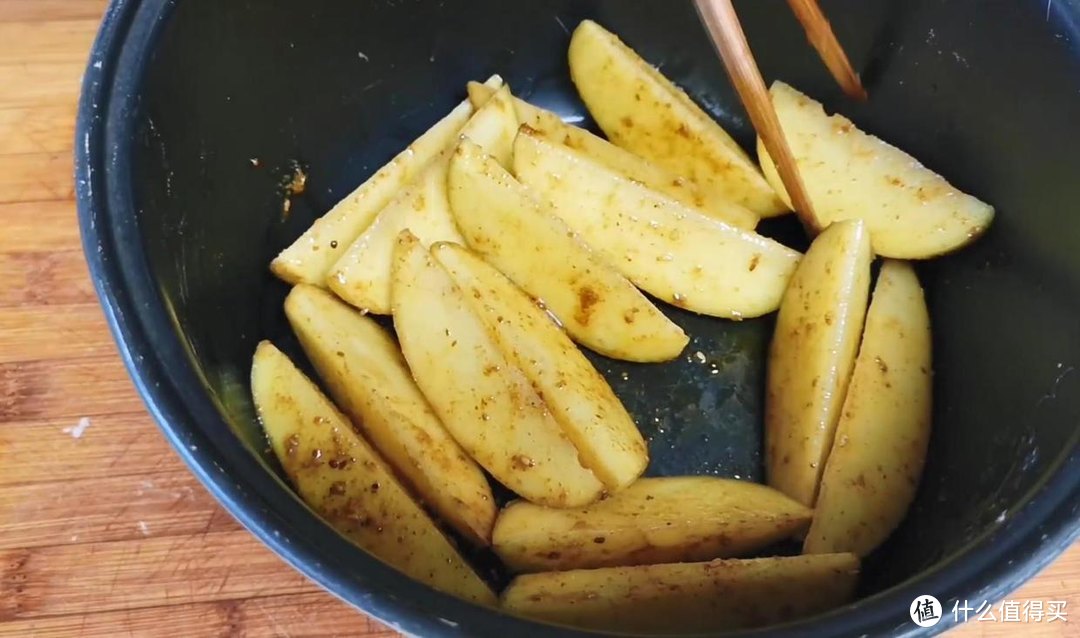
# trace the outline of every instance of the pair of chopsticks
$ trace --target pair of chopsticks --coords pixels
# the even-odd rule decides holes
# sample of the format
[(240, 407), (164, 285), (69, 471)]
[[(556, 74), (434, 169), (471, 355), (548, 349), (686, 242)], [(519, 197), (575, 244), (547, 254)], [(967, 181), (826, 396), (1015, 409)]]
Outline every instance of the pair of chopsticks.
[[(814, 220), (813, 209), (793, 156), (785, 138), (761, 75), (733, 6), (731, 0), (695, 0), (696, 5), (755, 128), (776, 166), (793, 205), (804, 219)], [(867, 94), (816, 0), (787, 0), (805, 30), (810, 41), (835, 79), (849, 97), (864, 100)]]

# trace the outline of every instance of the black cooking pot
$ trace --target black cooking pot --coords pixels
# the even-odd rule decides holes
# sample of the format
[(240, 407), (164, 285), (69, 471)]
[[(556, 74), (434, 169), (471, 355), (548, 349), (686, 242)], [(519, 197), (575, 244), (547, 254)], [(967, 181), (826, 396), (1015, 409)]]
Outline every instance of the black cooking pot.
[[(164, 433), (201, 480), (240, 521), (292, 565), (331, 591), (396, 628), (419, 635), (494, 636), (575, 635), (460, 601), (412, 581), (346, 542), (316, 518), (291, 491), (266, 451), (248, 398), (247, 375), (255, 343), (266, 337), (298, 355), (280, 310), (285, 288), (267, 273), (270, 257), (461, 98), (465, 82), (500, 72), (518, 94), (569, 116), (586, 115), (569, 81), (565, 59), (569, 30), (587, 16), (612, 29), (684, 87), (746, 145), (753, 134), (689, 2), (658, 0), (339, 0), (115, 0), (108, 12), (87, 71), (77, 133), (78, 196), (85, 251), (106, 313), (132, 376)], [(951, 625), (953, 602), (998, 600), (1073, 542), (1080, 528), (1080, 211), (1080, 0), (839, 0), (822, 3), (873, 97), (863, 105), (843, 100), (781, 0), (736, 3), (765, 76), (784, 79), (852, 116), (858, 124), (909, 151), (957, 185), (998, 207), (999, 214), (989, 234), (968, 250), (921, 266), (935, 325), (935, 422), (926, 472), (913, 511), (888, 543), (865, 562), (860, 601), (822, 616), (771, 629), (776, 636), (908, 635), (920, 631), (908, 616), (914, 597), (931, 593), (943, 602), (946, 618), (928, 633)], [(703, 473), (759, 479), (762, 363), (772, 318), (733, 324), (665, 309), (695, 337), (690, 348), (720, 362), (721, 376), (683, 361), (645, 368), (596, 359), (651, 441), (652, 474)], [(310, 176), (305, 190), (283, 214), (284, 183), (298, 166)], [(790, 243), (801, 236), (790, 219), (767, 227)]]

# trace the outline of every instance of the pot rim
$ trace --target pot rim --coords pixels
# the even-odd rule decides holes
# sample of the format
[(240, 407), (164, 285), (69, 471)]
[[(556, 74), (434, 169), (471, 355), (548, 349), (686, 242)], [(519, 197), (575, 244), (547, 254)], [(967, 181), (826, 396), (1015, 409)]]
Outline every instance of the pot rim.
[[(605, 635), (528, 621), (457, 599), (415, 581), (356, 548), (323, 523), (278, 478), (279, 490), (266, 490), (267, 467), (235, 437), (196, 367), (174, 320), (151, 276), (140, 236), (132, 186), (129, 153), (138, 107), (135, 101), (156, 37), (175, 4), (172, 0), (111, 0), (94, 44), (83, 81), (75, 139), (76, 198), (83, 248), (97, 294), (127, 369), (154, 420), (183, 461), (213, 496), (246, 528), (293, 567), (326, 590), (401, 632), (426, 636), (586, 636)], [(725, 634), (729, 636), (907, 636), (936, 634), (954, 625), (950, 607), (954, 600), (997, 601), (1033, 576), (1080, 537), (1080, 446), (1075, 435), (1070, 449), (1059, 458), (1047, 476), (1006, 520), (936, 566), (894, 587), (825, 614), (780, 626)], [(927, 593), (940, 598), (947, 613), (934, 628), (918, 628), (905, 614), (913, 599)]]

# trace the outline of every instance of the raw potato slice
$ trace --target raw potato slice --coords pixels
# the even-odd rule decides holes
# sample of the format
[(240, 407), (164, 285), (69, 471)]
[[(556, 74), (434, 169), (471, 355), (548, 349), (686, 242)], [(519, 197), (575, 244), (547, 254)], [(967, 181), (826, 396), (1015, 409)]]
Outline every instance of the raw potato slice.
[(931, 339), (930, 322), (923, 293), (911, 264), (887, 260), (881, 269), (867, 316), (862, 342), (836, 434), (836, 439), (826, 466), (813, 522), (805, 542), (805, 553), (845, 551), (866, 555), (884, 541), (903, 519), (913, 499), (925, 460), (931, 428)]
[(584, 508), (551, 509), (520, 501), (508, 505), (497, 518), (493, 540), (494, 550), (509, 569), (518, 572), (553, 571), (675, 562), (690, 562), (747, 555), (808, 528), (811, 511), (772, 488), (744, 481), (701, 476), (665, 478), (643, 478), (617, 494)]
[(513, 164), (518, 179), (552, 203), (554, 212), (612, 265), (639, 287), (664, 301), (702, 314), (735, 319), (756, 317), (776, 310), (800, 254), (772, 240), (706, 216), (609, 169), (576, 150), (549, 142), (524, 127), (515, 141)]
[(702, 563), (681, 563), (532, 574), (517, 577), (501, 595), (503, 609), (529, 618), (591, 629), (633, 633), (660, 633), (667, 634), (711, 632), (766, 626), (810, 616), (844, 605), (854, 594), (859, 567), (859, 558), (850, 554), (823, 554), (807, 556), (719, 560)]
[[(399, 233), (406, 228), (419, 238), (425, 247), (437, 241), (463, 242), (450, 213), (447, 195), (447, 171), (452, 149), (448, 149), (431, 163), (417, 181), (408, 187), (380, 213), (374, 223), (358, 237), (334, 266), (328, 280), (329, 288), (347, 302), (361, 309), (377, 314), (390, 314), (390, 273), (394, 246)], [(513, 142), (518, 127), (509, 93), (504, 87), (467, 122), (460, 136), (471, 140), (508, 166)]]
[(572, 80), (593, 118), (612, 142), (728, 200), (739, 204), (761, 216), (774, 216), (791, 210), (779, 198), (746, 152), (706, 113), (686, 94), (611, 33), (594, 22), (585, 20), (574, 30), (569, 49), (569, 61)]
[(869, 234), (861, 221), (851, 220), (833, 225), (815, 239), (792, 279), (780, 308), (768, 359), (765, 412), (766, 438), (766, 473), (769, 484), (807, 506), (813, 506), (855, 359), (866, 311), (872, 256)]
[(579, 462), (577, 451), (521, 371), (511, 365), (492, 340), (486, 328), (447, 273), (413, 235), (405, 231), (398, 240), (393, 277), (393, 316), (403, 352), (417, 383), (444, 424), (462, 447), (500, 482), (527, 500), (555, 507), (581, 506), (599, 498), (603, 484)]
[[(793, 153), (818, 218), (805, 220), (813, 227), (821, 229), (838, 220), (862, 218), (871, 233), (874, 252), (885, 257), (919, 259), (937, 256), (971, 243), (989, 227), (994, 215), (993, 207), (960, 191), (906, 153), (856, 128), (851, 121), (840, 115), (827, 116), (821, 104), (781, 82), (775, 82), (770, 91), (778, 117)], [(766, 178), (786, 200), (787, 195), (771, 160), (759, 140), (758, 153)]]
[(251, 383), (255, 407), (272, 447), (290, 481), (307, 504), (339, 532), (367, 551), (411, 577), (441, 590), (478, 603), (495, 604), (495, 595), (399, 483), (378, 455), (353, 429), (347, 418), (273, 345), (265, 341), (259, 344), (254, 357)]
[[(327, 277), (332, 267), (349, 246), (372, 222), (378, 214), (404, 186), (414, 179), (430, 161), (455, 143), (462, 128), (474, 113), (469, 101), (460, 104), (323, 216), (316, 220), (312, 226), (272, 261), (271, 270), (278, 277), (291, 284), (305, 283), (325, 287)], [(493, 75), (483, 86), (496, 89), (503, 85), (502, 79)]]
[(487, 327), (495, 342), (511, 365), (519, 369), (549, 408), (556, 421), (577, 450), (581, 462), (611, 491), (622, 489), (638, 478), (648, 464), (648, 454), (645, 442), (637, 427), (606, 381), (567, 336), (529, 296), (497, 270), (467, 249), (458, 245), (442, 243), (432, 247), (431, 252), (449, 274), (475, 313)]
[[(639, 182), (705, 214), (751, 231), (757, 225), (758, 217), (754, 213), (729, 199), (708, 184), (696, 184), (613, 144), (579, 127), (567, 124), (555, 113), (537, 107), (515, 97), (514, 104), (519, 123), (530, 127), (546, 139), (580, 150), (602, 164), (628, 178)], [(497, 90), (477, 82), (469, 82), (468, 93), (474, 108), (480, 108)]]
[(624, 277), (605, 263), (532, 193), (474, 144), (462, 142), (450, 164), (448, 180), (450, 206), (458, 227), (469, 246), (542, 303), (557, 317), (573, 340), (595, 351), (613, 358), (642, 362), (665, 361), (677, 357), (689, 341), (687, 335), (662, 313)]
[(286, 315), (304, 350), (335, 401), (394, 469), (413, 489), (414, 493), (444, 521), (476, 545), (488, 545), (497, 509), (490, 487), (481, 470), (456, 442), (437, 417), (416, 385), (396, 343), (376, 322), (348, 306), (326, 291), (307, 285), (298, 285), (291, 291), (285, 302)]

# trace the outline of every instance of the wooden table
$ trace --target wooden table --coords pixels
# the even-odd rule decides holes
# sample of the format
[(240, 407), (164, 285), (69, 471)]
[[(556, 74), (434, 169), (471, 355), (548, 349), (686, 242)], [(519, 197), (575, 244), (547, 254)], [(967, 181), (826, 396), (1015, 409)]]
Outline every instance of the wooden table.
[[(392, 636), (391, 632), (317, 588), (273, 555), (223, 511), (183, 466), (149, 418), (126, 375), (97, 304), (79, 246), (72, 186), (73, 123), (80, 78), (105, 0), (0, 0), (0, 464), (0, 636)], [(1038, 626), (1038, 636), (1080, 636), (1080, 549), (1078, 545), (1012, 599), (1067, 599), (1075, 621)], [(1019, 630), (1016, 625), (970, 623), (955, 635), (1004, 636)]]

